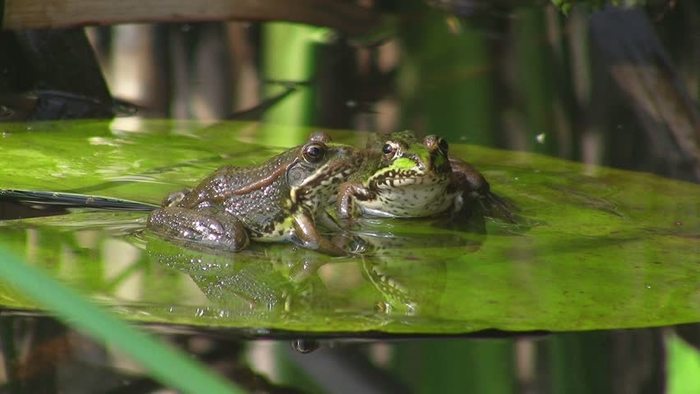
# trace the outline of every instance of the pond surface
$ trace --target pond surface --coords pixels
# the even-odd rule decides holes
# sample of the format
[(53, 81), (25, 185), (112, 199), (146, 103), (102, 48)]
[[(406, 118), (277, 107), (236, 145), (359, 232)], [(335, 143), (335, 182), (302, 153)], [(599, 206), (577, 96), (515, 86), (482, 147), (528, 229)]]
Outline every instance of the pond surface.
[[(7, 221), (2, 224), (2, 244), (128, 318), (149, 323), (189, 325), (243, 330), (249, 335), (266, 335), (275, 331), (325, 335), (420, 334), (462, 334), (485, 330), (517, 332), (610, 329), (660, 326), (700, 321), (700, 186), (644, 174), (583, 165), (542, 156), (452, 144), (452, 155), (467, 159), (483, 171), (496, 193), (518, 203), (520, 219), (515, 225), (490, 218), (470, 224), (464, 229), (451, 229), (439, 220), (365, 219), (352, 229), (370, 245), (363, 257), (332, 258), (284, 244), (256, 244), (241, 253), (216, 255), (188, 250), (159, 239), (143, 229), (147, 213), (71, 208), (67, 214)], [(110, 125), (98, 122), (63, 123), (59, 139), (49, 123), (28, 131), (7, 126), (2, 153), (11, 167), (1, 181), (7, 188), (76, 192), (155, 203), (169, 192), (191, 185), (222, 164), (250, 165), (283, 148), (255, 145), (254, 138), (273, 126), (254, 123), (232, 123), (207, 129), (190, 123), (185, 134), (176, 132), (184, 125), (152, 121), (139, 132), (119, 130), (101, 136), (95, 131)], [(7, 308), (30, 307), (7, 289), (2, 294)], [(335, 132), (335, 140), (362, 145), (362, 135)], [(280, 131), (304, 141), (309, 129), (280, 127)], [(67, 150), (94, 152), (89, 157), (70, 154)]]
[[(526, 358), (523, 365), (546, 365), (564, 375), (566, 363), (552, 361), (578, 349), (615, 343), (621, 338), (655, 344), (644, 358), (659, 364), (665, 338), (676, 338), (658, 330), (551, 337), (545, 333), (667, 326), (700, 321), (700, 186), (651, 175), (584, 165), (538, 155), (452, 144), (453, 155), (470, 160), (489, 179), (496, 193), (518, 204), (520, 218), (517, 225), (487, 218), (454, 230), (439, 220), (361, 220), (352, 230), (368, 242), (370, 251), (362, 257), (332, 258), (284, 244), (256, 244), (241, 253), (222, 255), (205, 254), (170, 244), (144, 231), (145, 212), (46, 207), (36, 203), (21, 205), (27, 218), (3, 221), (0, 244), (129, 320), (141, 322), (178, 342), (202, 338), (213, 346), (223, 346), (233, 338), (303, 338), (296, 349), (321, 349), (306, 357), (288, 351), (288, 343), (230, 344), (239, 350), (224, 357), (228, 363), (245, 353), (255, 368), (267, 368), (274, 381), (298, 385), (298, 379), (285, 380), (279, 371), (304, 369), (320, 387), (334, 387), (328, 376), (337, 379), (368, 362), (379, 365), (380, 380), (363, 378), (352, 383), (393, 391), (408, 384), (432, 389), (441, 385), (435, 376), (452, 377), (448, 370), (424, 370), (415, 363), (423, 357), (468, 360), (476, 356), (493, 360), (471, 378), (476, 391), (485, 375), (503, 381), (503, 390), (521, 390), (524, 383), (509, 372), (517, 367), (514, 353)], [(109, 122), (82, 121), (57, 124), (5, 125), (1, 153), (8, 163), (0, 178), (6, 188), (82, 193), (156, 204), (167, 193), (192, 184), (224, 163), (246, 165), (261, 161), (285, 147), (257, 144), (257, 138), (274, 128), (288, 136), (287, 146), (303, 142), (310, 129), (237, 122), (208, 127), (194, 123), (149, 121), (132, 130)], [(4, 327), (32, 326), (66, 338), (51, 320), (22, 317), (35, 306), (8, 286), (1, 286), (0, 299), (5, 310)], [(498, 338), (474, 343), (461, 341), (367, 342), (359, 347), (336, 341), (343, 338), (384, 339), (445, 335)], [(83, 351), (54, 354), (63, 375), (85, 362)], [(366, 135), (334, 131), (334, 140), (363, 146)], [(320, 364), (341, 362), (331, 375), (318, 374)], [(633, 344), (614, 353), (618, 357), (634, 357)], [(582, 381), (583, 387), (608, 384), (609, 378)], [(541, 381), (533, 374), (531, 385), (569, 384)], [(112, 379), (126, 379), (107, 362)], [(654, 374), (645, 377), (663, 387), (665, 380)], [(14, 205), (6, 212), (20, 213)], [(192, 354), (200, 351), (184, 345)]]
[[(264, 111), (261, 122), (200, 123), (119, 118), (112, 122), (94, 121), (0, 125), (1, 188), (79, 193), (157, 204), (168, 192), (192, 185), (222, 164), (250, 165), (303, 141), (313, 129), (296, 125), (383, 131), (409, 129), (446, 136), (453, 154), (477, 165), (497, 193), (520, 206), (517, 225), (486, 218), (455, 229), (438, 220), (362, 220), (352, 229), (371, 246), (363, 257), (332, 258), (286, 245), (258, 245), (233, 255), (210, 255), (173, 246), (144, 231), (145, 212), (100, 210), (2, 202), (0, 245), (121, 316), (147, 327), (247, 388), (277, 392), (588, 392), (700, 392), (700, 192), (697, 153), (698, 39), (699, 8), (692, 2), (639, 10), (593, 11), (575, 7), (567, 17), (550, 7), (492, 2), (404, 2), (391, 11), (398, 17), (391, 37), (375, 46), (340, 39), (321, 42), (318, 28), (296, 31), (288, 25), (229, 27), (258, 49), (242, 48), (231, 64), (215, 64), (196, 50), (224, 36), (221, 26), (193, 24), (158, 29), (152, 36), (192, 56), (183, 61), (189, 75), (170, 79), (175, 67), (159, 70), (138, 82), (151, 97), (128, 97), (119, 82), (120, 66), (107, 71), (115, 93), (142, 104), (159, 117), (207, 112), (233, 69), (247, 70), (270, 98), (283, 89), (266, 81), (299, 81), (294, 93)], [(0, 333), (6, 373), (1, 388), (16, 392), (149, 391), (160, 386), (124, 356), (54, 321), (7, 283), (0, 285)], [(251, 82), (241, 76), (227, 98), (214, 112), (221, 116), (266, 98), (244, 93)], [(333, 130), (334, 140), (363, 147), (367, 134)], [(298, 74), (287, 60), (308, 56), (314, 66)], [(288, 37), (313, 36), (304, 48), (288, 44)], [(274, 29), (282, 33), (281, 47), (273, 48), (271, 37)], [(121, 46), (117, 28), (113, 48)], [(602, 165), (647, 172), (615, 170)]]

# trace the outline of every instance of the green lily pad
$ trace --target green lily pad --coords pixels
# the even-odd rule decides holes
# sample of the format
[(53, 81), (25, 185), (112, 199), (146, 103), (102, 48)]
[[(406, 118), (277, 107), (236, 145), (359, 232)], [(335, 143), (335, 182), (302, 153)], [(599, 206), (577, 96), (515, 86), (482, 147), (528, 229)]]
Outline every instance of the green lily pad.
[[(495, 192), (520, 206), (521, 223), (513, 224), (487, 219), (484, 233), (453, 230), (439, 220), (361, 220), (353, 230), (371, 246), (365, 256), (334, 258), (282, 244), (256, 244), (241, 253), (214, 255), (180, 248), (144, 232), (145, 213), (74, 210), (65, 215), (0, 222), (0, 243), (57, 278), (129, 319), (146, 323), (176, 324), (244, 330), (251, 334), (267, 335), (273, 330), (326, 334), (398, 333), (419, 334), (450, 334), (492, 329), (511, 331), (549, 330), (566, 331), (659, 326), (700, 321), (700, 186), (644, 174), (585, 165), (532, 154), (452, 144), (452, 154), (466, 159), (483, 171)], [(129, 132), (104, 122), (66, 122), (31, 126), (4, 125), (0, 154), (4, 161), (0, 181), (3, 188), (78, 192), (155, 203), (169, 192), (193, 184), (221, 164), (251, 165), (284, 148), (261, 143), (270, 130), (285, 136), (284, 146), (302, 142), (310, 130), (251, 123), (229, 123), (208, 129), (199, 124), (150, 121)], [(7, 308), (34, 308), (21, 294), (4, 287), (0, 287), (0, 304)], [(336, 131), (335, 140), (362, 146), (362, 135)]]

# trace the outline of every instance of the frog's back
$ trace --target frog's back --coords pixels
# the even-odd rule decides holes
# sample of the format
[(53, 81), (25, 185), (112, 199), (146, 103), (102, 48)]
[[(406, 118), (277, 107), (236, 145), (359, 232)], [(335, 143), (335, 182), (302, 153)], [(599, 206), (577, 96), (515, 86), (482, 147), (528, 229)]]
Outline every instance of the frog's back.
[(217, 184), (224, 185), (229, 194), (244, 195), (250, 190), (264, 187), (266, 183), (272, 183), (273, 179), (284, 177), (287, 169), (296, 156), (296, 151), (287, 151), (272, 158), (258, 166), (244, 167), (225, 166), (220, 168), (209, 178), (210, 182)]
[(187, 199), (190, 205), (197, 205), (197, 202), (206, 201), (220, 201), (222, 197), (226, 198), (233, 195), (243, 195), (255, 188), (263, 187), (266, 182), (270, 182), (270, 178), (285, 172), (287, 167), (285, 163), (289, 162), (294, 155), (288, 151), (274, 157), (259, 165), (247, 167), (227, 166), (221, 167), (204, 179), (193, 189), (191, 195)]
[(290, 195), (290, 188), (286, 179), (286, 171), (296, 154), (285, 153), (274, 157), (260, 166), (243, 168), (229, 167), (223, 167), (212, 175), (210, 183), (218, 186), (214, 186), (219, 196), (224, 196), (217, 201), (228, 213), (235, 216), (244, 223), (254, 236), (264, 234), (269, 236), (275, 227), (286, 219), (291, 206)]

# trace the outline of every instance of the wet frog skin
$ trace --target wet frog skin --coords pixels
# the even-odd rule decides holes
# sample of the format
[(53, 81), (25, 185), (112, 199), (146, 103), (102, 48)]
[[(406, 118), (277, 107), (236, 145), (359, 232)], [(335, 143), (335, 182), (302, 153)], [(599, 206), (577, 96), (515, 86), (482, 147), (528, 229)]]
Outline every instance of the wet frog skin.
[(244, 168), (228, 166), (220, 168), (193, 189), (171, 194), (164, 202), (162, 207), (152, 212), (148, 219), (147, 225), (150, 230), (165, 238), (191, 246), (230, 251), (238, 251), (246, 247), (251, 239), (259, 241), (289, 241), (303, 247), (331, 255), (344, 255), (348, 252), (319, 234), (316, 225), (316, 218), (323, 218), (325, 205), (332, 200), (339, 184), (347, 179), (360, 163), (358, 151), (348, 146), (332, 143), (327, 135), (321, 132), (312, 134), (306, 144), (288, 150), (257, 166)]
[(447, 143), (442, 139), (433, 135), (428, 136), (420, 143), (411, 132), (400, 132), (391, 134), (383, 145), (381, 151), (371, 150), (365, 151), (365, 161), (363, 167), (354, 174), (350, 180), (341, 186), (337, 202), (338, 215), (343, 218), (359, 216), (392, 217), (423, 217), (446, 211), (452, 204), (457, 192), (450, 189), (451, 169), (447, 154)]
[(432, 216), (448, 212), (453, 214), (470, 215), (472, 210), (480, 207), (486, 215), (500, 218), (510, 222), (514, 221), (512, 206), (491, 192), (489, 184), (480, 172), (468, 163), (448, 156), (449, 147), (446, 141), (438, 136), (430, 135), (419, 141), (411, 131), (404, 131), (391, 134), (382, 145), (381, 151), (370, 149), (365, 152), (365, 161), (362, 168), (355, 173), (350, 180), (341, 186), (336, 205), (338, 216), (344, 218), (363, 216), (416, 218)]

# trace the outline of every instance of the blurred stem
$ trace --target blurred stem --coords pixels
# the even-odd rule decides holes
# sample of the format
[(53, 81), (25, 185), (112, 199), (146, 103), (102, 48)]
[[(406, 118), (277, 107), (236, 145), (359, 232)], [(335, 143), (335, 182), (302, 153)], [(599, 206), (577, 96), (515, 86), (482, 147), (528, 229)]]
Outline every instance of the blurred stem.
[(478, 27), (473, 27), (470, 21), (457, 19), (432, 10), (415, 10), (415, 18), (402, 28), (401, 37), (405, 48), (399, 74), (399, 93), (406, 103), (403, 114), (403, 127), (416, 129), (420, 133), (430, 134), (435, 133), (440, 134), (453, 141), (462, 141), (492, 146), (495, 121), (493, 115), (493, 68), (486, 38)]
[(283, 81), (308, 82), (309, 86), (302, 86), (295, 92), (266, 111), (263, 118), (264, 122), (272, 127), (263, 127), (263, 138), (264, 142), (280, 145), (293, 145), (305, 140), (307, 132), (299, 127), (284, 135), (279, 135), (274, 125), (279, 124), (294, 126), (307, 126), (313, 123), (314, 117), (314, 102), (315, 96), (313, 79), (315, 68), (315, 45), (329, 34), (328, 29), (297, 24), (278, 22), (264, 24), (263, 31), (263, 79), (266, 84), (264, 88), (264, 97), (269, 98), (283, 91), (282, 87), (277, 84), (271, 84), (272, 81)]
[(604, 332), (588, 332), (577, 334), (560, 334), (553, 337), (548, 341), (549, 351), (549, 362), (551, 378), (551, 393), (605, 393), (610, 392), (609, 384), (614, 381), (612, 374), (612, 367), (610, 363), (610, 352), (611, 346), (608, 333)]
[[(519, 69), (515, 70), (516, 82), (519, 87), (519, 97), (522, 106), (525, 110), (525, 117), (527, 140), (531, 144), (529, 148), (533, 151), (552, 154), (557, 154), (557, 145), (551, 115), (554, 103), (553, 92), (553, 71), (551, 67), (551, 53), (547, 40), (544, 10), (539, 8), (522, 8), (516, 11), (515, 20), (514, 45), (517, 60), (513, 63), (519, 65)], [(544, 141), (536, 138), (540, 134), (544, 136)], [(535, 145), (536, 140), (540, 143)]]
[(394, 365), (402, 379), (418, 393), (451, 392), (456, 388), (465, 393), (506, 393), (515, 392), (514, 365), (514, 349), (512, 340), (490, 340), (476, 341), (467, 339), (465, 340), (431, 340), (400, 343), (395, 344)]
[(691, 393), (695, 393), (700, 392), (700, 352), (691, 346), (678, 336), (674, 334), (666, 336), (667, 369), (668, 376), (667, 391), (672, 394)]
[(19, 353), (15, 345), (17, 341), (15, 337), (16, 333), (12, 320), (5, 318), (0, 320), (0, 357), (2, 357), (2, 363), (4, 371), (4, 379), (8, 388), (13, 392), (18, 392), (21, 390), (17, 387), (17, 381), (14, 376), (19, 358)]
[(15, 287), (24, 295), (34, 300), (43, 308), (49, 311), (68, 324), (86, 332), (95, 338), (113, 346), (131, 357), (151, 373), (153, 377), (167, 385), (186, 392), (228, 393), (239, 392), (236, 388), (174, 349), (163, 344), (82, 298), (78, 293), (56, 281), (42, 271), (23, 262), (13, 255), (0, 248), (0, 277), (9, 286)]

